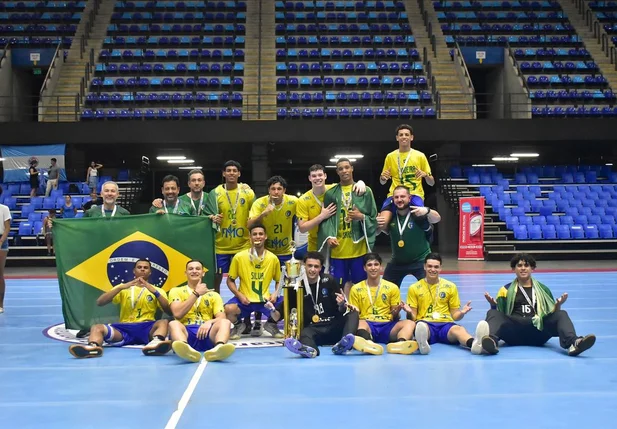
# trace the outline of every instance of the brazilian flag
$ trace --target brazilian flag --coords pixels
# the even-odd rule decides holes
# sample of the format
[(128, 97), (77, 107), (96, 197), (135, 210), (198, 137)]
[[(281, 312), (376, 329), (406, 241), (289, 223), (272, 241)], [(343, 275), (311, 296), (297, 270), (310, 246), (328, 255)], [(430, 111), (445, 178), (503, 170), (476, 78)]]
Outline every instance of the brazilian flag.
[(112, 323), (118, 320), (119, 308), (112, 304), (102, 307), (96, 305), (97, 298), (114, 286), (134, 279), (133, 266), (138, 259), (147, 259), (151, 262), (152, 270), (149, 282), (167, 291), (186, 282), (185, 267), (188, 260), (197, 259), (203, 263), (205, 272), (204, 281), (207, 285), (213, 285), (215, 272), (214, 237), (211, 222), (207, 217), (193, 217), (170, 214), (150, 214), (103, 218), (61, 219), (54, 221), (53, 231), (58, 275), (65, 324), (68, 329), (86, 329), (97, 323)]

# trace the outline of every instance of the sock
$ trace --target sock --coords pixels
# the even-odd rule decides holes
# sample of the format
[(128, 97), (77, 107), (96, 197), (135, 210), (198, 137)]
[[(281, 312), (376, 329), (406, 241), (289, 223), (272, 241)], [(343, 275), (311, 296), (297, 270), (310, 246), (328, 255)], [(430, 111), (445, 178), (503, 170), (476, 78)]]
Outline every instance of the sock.
[(220, 341), (218, 342), (216, 342), (215, 347), (219, 345), (221, 345), (225, 344), (224, 342)]
[(154, 334), (153, 339), (155, 338), (158, 339), (162, 341), (165, 341), (165, 337), (164, 337), (161, 335), (155, 335)]
[(404, 338), (399, 338), (398, 337), (397, 342), (403, 342), (408, 341)]
[(473, 344), (474, 338), (469, 338), (466, 342), (466, 346), (467, 348), (471, 348), (472, 344)]
[(101, 345), (96, 342), (92, 341), (93, 342), (89, 342), (88, 345), (96, 346), (97, 347), (101, 347)]
[(270, 315), (267, 320), (267, 323), (271, 323), (275, 324), (277, 323)]
[(260, 312), (256, 312), (254, 313), (255, 315), (255, 321), (256, 325), (257, 323), (261, 323), (262, 315), (262, 313)]
[(371, 340), (371, 334), (366, 330), (362, 329), (358, 329), (357, 333), (356, 331), (356, 336), (358, 336), (367, 340)]

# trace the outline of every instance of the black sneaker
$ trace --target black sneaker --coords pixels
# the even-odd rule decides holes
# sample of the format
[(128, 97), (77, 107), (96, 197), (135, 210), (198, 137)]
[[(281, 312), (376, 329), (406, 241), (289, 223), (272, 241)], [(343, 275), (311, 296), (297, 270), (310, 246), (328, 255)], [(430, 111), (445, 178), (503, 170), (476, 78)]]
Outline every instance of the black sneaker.
[(90, 329), (81, 329), (83, 330), (79, 330), (76, 334), (76, 338), (84, 338), (89, 337)]
[(245, 327), (243, 331), (239, 334), (243, 335), (247, 335), (251, 334), (251, 320), (250, 316), (248, 317), (246, 317), (243, 322)]
[(494, 355), (498, 353), (499, 349), (497, 344), (495, 340), (489, 336), (486, 336), (482, 338), (481, 342), (482, 348), (486, 353), (490, 355)]
[(580, 337), (572, 344), (568, 350), (568, 356), (577, 356), (586, 350), (592, 347), (595, 343), (596, 339), (595, 335), (591, 334), (584, 337)]
[(262, 336), (263, 332), (263, 329), (261, 323), (257, 322), (252, 326), (252, 328), (250, 331), (250, 335), (253, 337), (258, 337)]

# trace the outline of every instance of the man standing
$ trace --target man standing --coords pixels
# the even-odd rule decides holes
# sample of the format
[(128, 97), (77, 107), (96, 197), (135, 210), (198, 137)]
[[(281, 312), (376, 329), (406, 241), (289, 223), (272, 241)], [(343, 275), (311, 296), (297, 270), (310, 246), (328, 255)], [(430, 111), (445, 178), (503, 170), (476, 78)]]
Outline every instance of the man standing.
[(100, 206), (92, 206), (89, 210), (84, 213), (84, 217), (109, 217), (131, 215), (128, 211), (122, 207), (116, 204), (119, 194), (118, 185), (112, 181), (107, 181), (102, 185), (101, 192), (101, 196), (103, 200), (103, 204)]
[(60, 170), (57, 165), (57, 158), (51, 158), (51, 165), (48, 171), (48, 178), (46, 186), (45, 198), (50, 195), (51, 189), (58, 189), (59, 174)]
[(228, 343), (231, 327), (230, 321), (225, 318), (222, 299), (219, 294), (209, 289), (202, 281), (204, 274), (203, 264), (197, 260), (191, 260), (186, 264), (187, 285), (173, 288), (169, 293), (171, 310), (176, 320), (169, 323), (170, 337), (173, 342), (172, 347), (176, 355), (191, 362), (199, 362), (201, 358), (201, 352), (205, 352), (203, 357), (208, 361), (218, 361), (225, 360), (235, 352), (235, 346)]
[(161, 191), (162, 190), (164, 197), (161, 208), (157, 207), (153, 205), (149, 211), (151, 213), (164, 214), (168, 213), (184, 215), (189, 214), (191, 207), (187, 204), (183, 202), (178, 198), (180, 186), (179, 185), (179, 180), (176, 176), (168, 175), (163, 178)]
[(411, 320), (400, 320), (400, 311), (402, 307), (399, 288), (392, 283), (381, 279), (382, 259), (377, 253), (368, 253), (363, 258), (364, 265), (367, 275), (367, 279), (353, 286), (350, 293), (349, 303), (359, 309), (360, 317), (359, 328), (356, 335), (365, 339), (367, 344), (371, 348), (363, 350), (372, 354), (383, 354), (383, 347), (379, 343), (387, 344), (387, 353), (400, 354), (413, 354), (418, 348), (418, 344), (412, 340), (414, 324)]
[[(341, 288), (340, 281), (336, 281), (331, 275), (321, 273), (325, 259), (321, 253), (314, 251), (309, 251), (304, 258), (306, 277), (302, 280), (305, 290), (303, 307), (304, 311), (303, 317), (304, 323), (299, 340), (292, 338), (285, 339), (284, 344), (288, 350), (305, 358), (313, 358), (320, 355), (318, 346), (334, 344), (332, 352), (338, 355), (343, 354), (353, 348), (364, 350), (373, 350), (365, 339), (354, 335), (358, 329), (359, 315), (357, 311), (351, 309), (345, 313), (348, 308), (346, 299)], [(276, 321), (279, 317), (284, 306), (279, 306), (273, 316)]]
[(325, 193), (323, 206), (328, 207), (334, 203), (336, 207), (336, 215), (329, 217), (319, 225), (317, 245), (320, 251), (325, 248), (330, 249), (330, 274), (343, 281), (346, 297), (353, 283), (358, 283), (366, 278), (366, 274), (363, 268), (363, 256), (373, 248), (377, 226), (376, 221), (377, 212), (372, 190), (367, 186), (365, 195), (359, 196), (351, 192), (354, 184), (353, 168), (349, 159), (341, 157), (336, 164), (340, 182)]
[[(234, 330), (232, 334), (232, 339), (237, 339), (244, 329), (244, 324), (238, 320), (248, 316), (253, 312), (260, 312), (269, 316), (268, 322), (264, 324), (264, 329), (274, 337), (279, 339), (283, 336), (270, 314), (276, 305), (281, 304), (283, 300), (280, 294), (280, 285), (281, 271), (279, 259), (271, 252), (265, 248), (265, 243), (268, 239), (265, 226), (259, 224), (255, 224), (250, 227), (249, 233), (252, 247), (235, 255), (232, 260), (227, 279), (227, 285), (234, 296), (225, 305), (225, 310), (227, 317), (234, 325)], [(269, 289), (270, 283), (275, 280), (275, 290), (271, 295)], [(239, 287), (235, 283), (237, 278), (241, 279)]]
[(424, 261), (425, 257), (431, 252), (431, 241), (433, 230), (433, 225), (441, 220), (439, 213), (427, 207), (409, 207), (411, 196), (407, 187), (400, 185), (394, 189), (393, 200), (396, 207), (396, 213), (393, 220), (389, 224), (384, 224), (384, 219), (381, 215), (376, 218), (379, 230), (386, 232), (390, 237), (392, 253), (392, 257), (384, 272), (384, 279), (400, 286), (406, 275), (412, 275), (418, 280), (425, 278)]
[(112, 302), (120, 307), (120, 314), (119, 323), (109, 324), (98, 324), (91, 327), (88, 345), (77, 344), (69, 347), (69, 351), (75, 358), (84, 358), (99, 357), (103, 355), (103, 340), (113, 346), (148, 344), (141, 351), (146, 355), (163, 355), (171, 350), (171, 342), (166, 339), (168, 332), (168, 320), (155, 320), (156, 311), (161, 310), (169, 314), (170, 309), (166, 294), (163, 290), (150, 284), (148, 280), (151, 273), (151, 262), (145, 259), (137, 259), (133, 271), (135, 278), (130, 282), (118, 285), (100, 296), (96, 302), (98, 306), (103, 306)]
[(569, 356), (577, 356), (594, 345), (596, 339), (595, 335), (590, 334), (583, 337), (577, 336), (574, 326), (568, 314), (560, 309), (569, 296), (564, 292), (556, 301), (548, 287), (531, 276), (536, 267), (536, 262), (532, 255), (524, 253), (518, 253), (510, 260), (510, 265), (516, 276), (512, 282), (500, 288), (495, 300), (486, 292), (485, 297), (491, 306), (486, 317), (490, 330), (490, 335), (485, 336), (482, 340), (483, 349), (492, 348), (498, 351), (497, 346), (500, 339), (510, 345), (543, 346), (551, 337), (559, 337), (560, 346), (567, 350)]
[(190, 207), (188, 210), (188, 214), (192, 216), (200, 216), (205, 215), (205, 208), (208, 197), (208, 193), (204, 191), (205, 183), (205, 177), (202, 170), (197, 169), (189, 171), (188, 175), (188, 185), (191, 191), (179, 197), (180, 204), (184, 204), (185, 206)]
[[(472, 354), (478, 355), (482, 353), (482, 340), (488, 333), (488, 324), (484, 321), (480, 321), (477, 325), (474, 338), (465, 329), (453, 322), (461, 320), (472, 309), (470, 301), (461, 309), (458, 291), (455, 284), (439, 277), (441, 271), (442, 257), (436, 253), (431, 253), (425, 257), (425, 265), (426, 277), (409, 287), (406, 303), (403, 308), (416, 323), (415, 336), (421, 354), (425, 355), (430, 352), (430, 344), (438, 343), (447, 344), (458, 344), (471, 350)], [(496, 354), (495, 348), (489, 348), (484, 351), (489, 354)]]

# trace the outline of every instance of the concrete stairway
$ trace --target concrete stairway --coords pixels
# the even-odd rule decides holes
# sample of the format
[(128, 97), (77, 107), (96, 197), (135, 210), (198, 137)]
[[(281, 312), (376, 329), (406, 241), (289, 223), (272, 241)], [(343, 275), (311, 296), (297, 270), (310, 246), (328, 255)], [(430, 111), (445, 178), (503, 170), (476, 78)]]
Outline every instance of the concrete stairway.
[[(613, 90), (617, 90), (617, 71), (615, 71), (615, 65), (610, 63), (610, 60), (604, 51), (602, 50), (601, 45), (594, 36), (593, 32), (587, 25), (584, 16), (580, 13), (573, 0), (564, 0), (559, 3), (566, 14), (570, 23), (574, 28), (579, 36), (582, 37), (585, 47), (593, 57), (593, 61), (597, 64), (601, 72), (606, 79)], [(585, 11), (589, 8), (585, 3)], [(601, 27), (602, 33), (604, 31)]]
[(440, 119), (473, 119), (473, 114), (469, 96), (462, 85), (454, 63), (449, 54), (449, 50), (447, 46), (436, 15), (430, 1), (425, 2), (428, 21), (436, 40), (436, 52), (433, 52), (429, 35), (429, 29), (425, 26), (420, 7), (417, 0), (403, 0), (418, 50), (422, 53), (426, 49), (428, 58), (423, 59), (430, 62), (432, 75), (435, 79), (435, 90), (439, 92), (440, 100)]
[[(82, 56), (80, 38), (84, 35), (94, 1), (87, 2), (87, 6), (77, 31), (66, 61), (62, 69), (61, 75), (52, 93), (50, 105), (45, 110), (43, 122), (73, 122), (79, 120), (79, 114), (76, 115), (76, 97), (79, 92), (82, 79), (85, 75), (86, 66), (90, 58), (90, 51), (94, 48), (94, 61), (96, 62), (104, 41), (114, 8), (116, 2), (109, 0), (103, 0), (93, 18), (93, 26), (88, 37), (85, 41), (85, 50)], [(90, 71), (94, 70), (95, 64), (90, 64)]]

